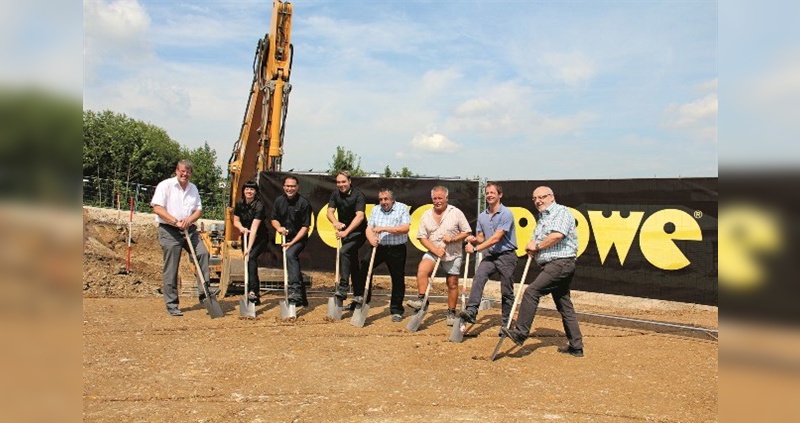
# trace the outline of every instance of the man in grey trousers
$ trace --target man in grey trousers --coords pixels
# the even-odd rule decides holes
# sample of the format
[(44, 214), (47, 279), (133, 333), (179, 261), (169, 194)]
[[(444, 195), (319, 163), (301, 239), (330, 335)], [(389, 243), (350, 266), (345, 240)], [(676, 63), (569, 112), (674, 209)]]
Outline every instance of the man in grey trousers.
[[(200, 239), (195, 223), (202, 216), (202, 207), (198, 189), (195, 184), (189, 182), (194, 167), (189, 160), (180, 160), (177, 165), (174, 177), (162, 181), (157, 186), (151, 202), (158, 226), (158, 239), (163, 251), (164, 262), (162, 291), (167, 311), (172, 316), (182, 316), (183, 314), (179, 307), (179, 296), (177, 290), (177, 279), (181, 250), (185, 249), (191, 254), (184, 235), (182, 231), (187, 230), (197, 256), (207, 288), (210, 277), (209, 272), (209, 253)], [(201, 303), (205, 294), (200, 294)]]

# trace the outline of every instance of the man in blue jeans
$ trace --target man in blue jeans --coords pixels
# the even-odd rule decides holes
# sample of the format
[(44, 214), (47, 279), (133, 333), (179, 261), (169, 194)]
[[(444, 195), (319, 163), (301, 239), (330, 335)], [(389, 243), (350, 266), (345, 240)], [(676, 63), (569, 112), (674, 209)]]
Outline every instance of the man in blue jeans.
[(533, 201), (540, 215), (532, 238), (526, 246), (526, 250), (543, 269), (538, 276), (525, 290), (515, 326), (509, 330), (502, 328), (503, 332), (518, 345), (522, 346), (531, 329), (540, 298), (544, 295), (552, 294), (557, 310), (561, 314), (564, 330), (569, 342), (568, 346), (558, 348), (558, 352), (580, 357), (584, 356), (582, 336), (575, 311), (570, 296), (570, 285), (574, 275), (578, 244), (575, 219), (567, 207), (556, 203), (553, 192), (549, 187), (541, 186), (533, 191)]
[(507, 324), (514, 300), (513, 277), (517, 262), (516, 249), (517, 249), (514, 217), (511, 211), (501, 203), (503, 193), (502, 186), (496, 182), (488, 182), (485, 188), (486, 210), (478, 216), (476, 231), (477, 236), (468, 236), (465, 251), (469, 253), (482, 252), (484, 256), (476, 270), (469, 296), (465, 308), (459, 316), (463, 322), (474, 323), (477, 316), (479, 304), (482, 298), (485, 285), (491, 273), (496, 272), (500, 274), (502, 305), (502, 315), (503, 327)]

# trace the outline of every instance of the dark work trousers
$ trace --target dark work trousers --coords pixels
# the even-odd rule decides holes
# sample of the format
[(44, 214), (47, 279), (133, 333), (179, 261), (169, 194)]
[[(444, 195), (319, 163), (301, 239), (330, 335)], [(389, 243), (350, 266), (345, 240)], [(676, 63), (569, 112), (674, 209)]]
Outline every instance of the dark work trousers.
[(513, 277), (517, 262), (517, 257), (515, 251), (514, 250), (494, 255), (488, 255), (482, 259), (476, 270), (470, 290), (470, 294), (466, 304), (465, 310), (476, 317), (486, 283), (489, 279), (489, 275), (497, 271), (500, 275), (502, 306), (502, 316), (503, 326), (507, 325), (508, 320), (514, 300)]
[(265, 235), (264, 237), (258, 237), (254, 242), (252, 249), (249, 254), (247, 266), (248, 278), (248, 283), (247, 292), (253, 292), (256, 296), (260, 296), (260, 281), (258, 275), (258, 257), (266, 250), (268, 243), (268, 239)]
[[(162, 291), (167, 310), (177, 310), (179, 305), (179, 294), (177, 288), (177, 282), (179, 263), (182, 250), (186, 250), (189, 255), (192, 255), (182, 230), (171, 225), (159, 224), (158, 233), (158, 240), (162, 248), (164, 261)], [(210, 280), (209, 269), (209, 254), (194, 225), (189, 230), (189, 235), (198, 259), (204, 281), (207, 289)], [(196, 266), (193, 258), (190, 258), (193, 273), (196, 273)]]
[[(378, 245), (373, 266), (373, 274), (376, 267), (385, 262), (388, 268), (390, 274), (392, 286), (390, 304), (390, 310), (391, 314), (398, 314), (402, 315), (404, 312), (403, 301), (405, 294), (405, 278), (404, 274), (407, 249), (406, 244), (398, 245)], [(369, 266), (372, 252), (372, 246), (370, 245), (367, 252), (363, 257), (361, 263), (361, 271), (358, 283), (354, 283), (353, 290), (355, 296), (363, 296), (365, 290), (367, 274), (369, 270)], [(370, 291), (366, 299), (366, 303), (370, 304), (372, 292), (372, 278), (370, 278)]]
[(356, 277), (360, 274), (358, 251), (361, 246), (365, 243), (367, 237), (363, 234), (353, 234), (353, 237), (347, 237), (343, 239), (338, 258), (340, 261), (340, 274), (337, 288), (337, 292), (343, 299), (346, 298), (350, 285), (350, 280), (353, 280), (353, 286), (355, 286)]
[(305, 286), (303, 282), (300, 266), (299, 256), (306, 246), (307, 239), (296, 243), (286, 250), (288, 281), (288, 291), (289, 301), (297, 305), (303, 304), (307, 304), (307, 298)]
[(543, 265), (542, 270), (533, 282), (525, 289), (516, 324), (517, 331), (526, 335), (530, 332), (540, 299), (543, 295), (552, 294), (555, 305), (562, 318), (562, 323), (570, 346), (575, 349), (583, 349), (582, 336), (573, 304), (570, 295), (570, 285), (575, 272), (575, 258), (556, 259)]

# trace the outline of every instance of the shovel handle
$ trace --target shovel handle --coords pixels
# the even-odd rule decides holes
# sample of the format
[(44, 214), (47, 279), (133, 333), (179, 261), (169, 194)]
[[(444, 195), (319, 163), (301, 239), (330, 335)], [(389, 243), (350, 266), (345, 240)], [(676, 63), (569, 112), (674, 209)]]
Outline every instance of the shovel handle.
[[(244, 282), (245, 286), (244, 291), (244, 296), (246, 297), (248, 296), (249, 282), (248, 261), (249, 252), (243, 256), (244, 268)], [(244, 232), (243, 237), (245, 248), (249, 247), (249, 235)]]
[(200, 266), (192, 243), (188, 231), (185, 229), (183, 229), (183, 233), (185, 237), (190, 250), (193, 261), (196, 267), (196, 272), (198, 280), (200, 280), (202, 288), (207, 299), (210, 296), (206, 288), (205, 282), (202, 276), (202, 270)]
[(286, 249), (284, 245), (281, 245), (283, 261), (284, 284), (284, 292), (286, 300), (287, 306), (288, 304), (288, 279), (287, 258)]
[(368, 303), (367, 302), (367, 298), (369, 294), (371, 283), (372, 272), (377, 249), (377, 246), (374, 246), (372, 250), (368, 271), (365, 282), (364, 304)]
[(462, 280), (461, 299), (461, 307), (463, 311), (465, 308), (466, 297), (465, 292), (466, 294), (466, 288), (468, 273), (470, 255), (467, 251), (465, 258), (465, 264), (464, 275)]
[(422, 303), (422, 307), (424, 308), (427, 301), (432, 284), (441, 261), (441, 257), (437, 257), (437, 259), (431, 275), (428, 279), (428, 282), (425, 293)]
[(531, 257), (529, 254), (527, 260), (522, 277), (519, 283), (519, 286), (515, 295), (514, 300), (507, 324), (507, 329), (511, 329), (511, 323), (515, 312), (521, 298), (521, 294), (524, 286), (527, 275), (531, 262)]
[(341, 238), (337, 240), (336, 253), (335, 272), (335, 276), (334, 280), (335, 284), (339, 284), (340, 272), (340, 252), (342, 244)]

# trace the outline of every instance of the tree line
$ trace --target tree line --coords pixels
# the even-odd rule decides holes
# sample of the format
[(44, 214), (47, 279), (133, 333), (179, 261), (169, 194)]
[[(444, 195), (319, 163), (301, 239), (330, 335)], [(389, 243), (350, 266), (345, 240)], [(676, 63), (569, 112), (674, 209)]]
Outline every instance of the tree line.
[[(162, 180), (172, 176), (178, 159), (188, 159), (194, 163), (192, 181), (204, 195), (207, 208), (223, 208), (227, 203), (228, 192), (223, 183), (222, 169), (216, 165), (217, 154), (206, 141), (202, 147), (191, 149), (173, 140), (163, 128), (109, 110), (99, 111), (83, 110), (83, 179), (95, 178), (155, 186)], [(361, 160), (358, 155), (341, 146), (337, 146), (328, 167), (328, 173), (334, 175), (340, 170), (349, 170), (353, 176), (363, 176), (367, 174), (361, 167)], [(393, 173), (387, 164), (382, 177), (416, 177), (407, 167)]]

